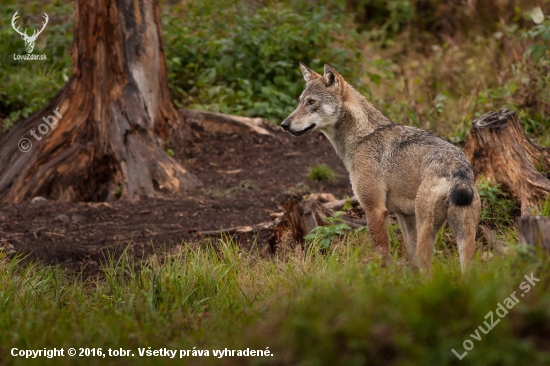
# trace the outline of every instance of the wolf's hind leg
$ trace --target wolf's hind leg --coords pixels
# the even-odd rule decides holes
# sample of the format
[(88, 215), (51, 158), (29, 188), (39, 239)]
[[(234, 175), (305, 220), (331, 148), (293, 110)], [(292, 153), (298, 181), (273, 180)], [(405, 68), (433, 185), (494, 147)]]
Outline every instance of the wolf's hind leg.
[(424, 182), (419, 189), (416, 198), (415, 205), (417, 236), (417, 240), (415, 257), (418, 265), (421, 269), (429, 275), (431, 274), (434, 246), (437, 233), (445, 222), (447, 218), (447, 209), (445, 203), (445, 199), (448, 188), (446, 180), (441, 179), (439, 180)]
[(396, 214), (399, 225), (404, 235), (405, 243), (406, 248), (408, 253), (410, 262), (416, 265), (416, 258), (415, 254), (416, 250), (417, 235), (416, 226), (416, 219), (414, 215), (410, 215)]
[(477, 191), (474, 191), (474, 198), (471, 204), (465, 207), (459, 207), (451, 205), (448, 210), (448, 217), (449, 225), (456, 238), (458, 247), (462, 273), (465, 274), (475, 255), (475, 238), (480, 212), (481, 203)]

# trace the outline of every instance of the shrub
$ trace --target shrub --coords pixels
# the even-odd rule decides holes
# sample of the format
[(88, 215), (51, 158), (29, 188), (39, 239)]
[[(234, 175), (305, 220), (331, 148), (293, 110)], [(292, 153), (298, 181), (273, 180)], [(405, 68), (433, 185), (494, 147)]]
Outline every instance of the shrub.
[(178, 105), (248, 116), (261, 116), (278, 122), (283, 120), (296, 106), (296, 100), (304, 87), (304, 81), (298, 67), (300, 60), (320, 72), (325, 62), (330, 62), (351, 82), (360, 86), (360, 51), (356, 44), (357, 34), (348, 26), (353, 26), (353, 17), (345, 12), (344, 1), (337, 0), (319, 4), (302, 0), (277, 2), (273, 1), (250, 1), (245, 3), (235, 0), (198, 0), (166, 8), (162, 18), (171, 90)]
[(367, 32), (370, 38), (386, 39), (394, 36), (400, 32), (405, 26), (411, 23), (415, 17), (416, 13), (415, 4), (413, 0), (396, 0), (392, 1), (380, 0), (347, 0), (348, 7), (354, 10), (359, 25), (359, 29)]

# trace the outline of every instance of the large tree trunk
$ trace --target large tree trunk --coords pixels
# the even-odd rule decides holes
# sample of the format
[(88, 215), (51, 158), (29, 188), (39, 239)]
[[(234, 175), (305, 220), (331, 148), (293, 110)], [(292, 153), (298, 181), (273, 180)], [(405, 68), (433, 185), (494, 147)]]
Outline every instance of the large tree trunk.
[[(201, 182), (162, 150), (162, 142), (178, 124), (179, 118), (167, 87), (167, 71), (163, 44), (158, 0), (76, 0), (74, 9), (75, 25), (72, 52), (72, 76), (60, 92), (44, 109), (16, 125), (0, 144), (0, 200), (16, 202), (39, 195), (63, 201), (83, 200), (100, 201), (121, 198), (134, 199), (143, 196), (157, 196), (163, 192), (174, 192), (197, 186)], [(50, 119), (51, 129), (42, 118)]]
[(497, 113), (491, 112), (484, 115), (474, 121), (463, 151), (470, 161), (476, 176), (481, 175), (495, 182), (502, 184), (504, 188), (514, 195), (520, 203), (522, 215), (529, 215), (540, 208), (540, 202), (545, 200), (550, 195), (550, 180), (544, 175), (540, 171), (550, 174), (550, 150), (535, 146), (527, 137), (515, 112), (502, 109)]

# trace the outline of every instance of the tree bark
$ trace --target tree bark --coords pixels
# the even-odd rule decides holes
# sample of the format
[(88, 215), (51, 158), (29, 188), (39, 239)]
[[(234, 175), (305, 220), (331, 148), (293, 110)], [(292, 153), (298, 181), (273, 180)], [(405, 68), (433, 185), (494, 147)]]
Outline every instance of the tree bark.
[(17, 202), (37, 196), (63, 201), (111, 201), (119, 198), (134, 199), (144, 196), (153, 197), (164, 193), (185, 190), (199, 185), (200, 181), (164, 152), (161, 146), (173, 128), (177, 128), (180, 120), (167, 86), (167, 70), (163, 46), (159, 4), (157, 0), (76, 0), (74, 10), (75, 25), (72, 52), (72, 76), (53, 100), (42, 110), (17, 124), (14, 128), (0, 143), (0, 199), (6, 202)]
[(515, 112), (502, 109), (497, 113), (491, 112), (484, 115), (474, 121), (464, 148), (464, 152), (472, 164), (476, 178), (481, 175), (495, 182), (502, 184), (503, 188), (514, 195), (520, 203), (522, 215), (530, 215), (535, 211), (540, 209), (540, 202), (545, 200), (550, 194), (550, 181), (547, 176), (543, 175), (540, 171), (550, 174), (550, 151), (534, 145), (527, 137)]

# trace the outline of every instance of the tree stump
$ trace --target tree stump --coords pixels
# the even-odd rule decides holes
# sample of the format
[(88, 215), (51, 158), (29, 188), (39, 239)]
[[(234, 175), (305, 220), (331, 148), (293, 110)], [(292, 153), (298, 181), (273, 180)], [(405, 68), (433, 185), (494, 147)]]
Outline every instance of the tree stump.
[(474, 121), (463, 151), (471, 162), (476, 178), (481, 174), (486, 178), (499, 183), (519, 201), (522, 215), (527, 216), (540, 209), (540, 203), (550, 195), (550, 181), (547, 177), (550, 173), (550, 151), (537, 146), (530, 141), (525, 134), (516, 113), (502, 108), (498, 113), (491, 112), (484, 115)]
[(287, 230), (290, 230), (294, 241), (300, 244), (304, 242), (304, 236), (308, 234), (312, 229), (318, 226), (322, 226), (327, 224), (324, 218), (332, 216), (333, 212), (325, 207), (317, 200), (311, 200), (301, 203), (296, 199), (292, 198), (285, 203), (285, 211), (282, 219), (275, 229), (276, 237), (282, 237), (282, 233)]
[(520, 243), (525, 244), (539, 246), (543, 248), (547, 251), (550, 251), (550, 217), (530, 216), (526, 216), (518, 218), (518, 226), (520, 238)]

